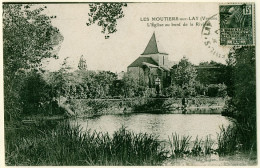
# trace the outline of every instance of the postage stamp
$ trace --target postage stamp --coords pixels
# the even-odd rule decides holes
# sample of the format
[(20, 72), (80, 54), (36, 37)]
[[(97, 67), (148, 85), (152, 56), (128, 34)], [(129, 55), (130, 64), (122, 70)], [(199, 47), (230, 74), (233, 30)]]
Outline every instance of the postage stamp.
[(220, 24), (220, 45), (250, 45), (254, 44), (254, 36), (253, 38), (254, 30), (254, 7), (252, 3), (245, 3), (243, 4), (235, 4), (221, 5), (219, 6)]

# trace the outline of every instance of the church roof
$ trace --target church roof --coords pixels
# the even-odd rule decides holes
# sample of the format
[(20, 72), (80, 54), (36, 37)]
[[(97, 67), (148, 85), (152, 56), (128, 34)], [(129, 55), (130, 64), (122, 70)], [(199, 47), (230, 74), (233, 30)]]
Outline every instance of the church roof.
[(157, 54), (159, 53), (160, 54), (166, 54), (168, 55), (163, 49), (159, 42), (156, 38), (155, 33), (153, 33), (153, 34), (143, 53), (141, 55)]
[(152, 64), (150, 64), (146, 62), (142, 62), (143, 65), (146, 66), (150, 68), (158, 68), (159, 66)]
[(139, 67), (143, 65), (143, 61), (144, 62), (158, 66), (158, 63), (155, 61), (150, 57), (138, 57), (133, 63), (128, 66), (129, 67)]
[(161, 66), (159, 67), (166, 71), (170, 71), (171, 70), (167, 67), (165, 66)]

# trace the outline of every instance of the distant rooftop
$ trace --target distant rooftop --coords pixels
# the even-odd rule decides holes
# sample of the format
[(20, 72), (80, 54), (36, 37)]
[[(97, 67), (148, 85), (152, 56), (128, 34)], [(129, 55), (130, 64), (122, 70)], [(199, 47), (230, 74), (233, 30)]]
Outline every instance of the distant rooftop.
[(143, 61), (144, 62), (158, 66), (158, 63), (155, 61), (150, 57), (138, 57), (133, 63), (128, 66), (129, 67), (139, 67), (143, 65)]

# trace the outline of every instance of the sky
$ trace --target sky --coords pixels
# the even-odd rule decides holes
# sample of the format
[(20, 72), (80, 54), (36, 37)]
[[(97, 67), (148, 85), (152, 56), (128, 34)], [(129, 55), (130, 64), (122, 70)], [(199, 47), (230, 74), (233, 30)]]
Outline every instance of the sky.
[[(89, 8), (88, 4), (47, 4), (46, 14), (51, 15), (56, 15), (57, 19), (53, 19), (52, 24), (59, 29), (64, 38), (58, 53), (59, 59), (57, 60), (51, 59), (43, 65), (50, 71), (58, 70), (65, 57), (68, 57), (68, 64), (74, 69), (76, 69), (81, 55), (86, 59), (87, 65), (89, 70), (104, 70), (116, 72), (126, 71), (128, 66), (142, 54), (152, 35), (155, 31), (156, 37), (160, 44), (169, 55), (169, 61), (178, 62), (184, 56), (189, 59), (192, 63), (197, 64), (204, 61), (213, 61), (224, 63), (230, 48), (221, 46), (219, 44), (212, 41), (210, 46), (206, 45), (207, 39), (214, 39), (219, 40), (219, 35), (216, 31), (219, 29), (218, 20), (218, 3), (129, 3), (124, 10), (125, 17), (118, 20), (117, 28), (117, 32), (110, 35), (110, 39), (105, 39), (105, 35), (101, 33), (101, 27), (95, 25), (87, 26)], [(209, 36), (202, 33), (208, 34), (208, 30), (203, 29), (203, 24), (205, 20), (200, 20), (214, 16), (210, 21), (211, 25)], [(166, 20), (156, 20), (160, 17), (171, 17), (172, 21)], [(159, 24), (164, 26), (151, 26), (153, 24)], [(183, 26), (184, 22), (188, 24), (188, 26)], [(179, 20), (184, 17), (186, 21)], [(172, 26), (165, 26), (165, 24), (169, 24)], [(192, 22), (193, 26), (189, 26)], [(220, 59), (217, 55), (221, 55)], [(177, 26), (179, 24), (182, 26)]]

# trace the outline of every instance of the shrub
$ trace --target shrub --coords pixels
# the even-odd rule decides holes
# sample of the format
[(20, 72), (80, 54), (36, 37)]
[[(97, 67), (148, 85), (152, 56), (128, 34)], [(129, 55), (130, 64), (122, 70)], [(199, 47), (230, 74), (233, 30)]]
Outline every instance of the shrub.
[(179, 98), (184, 96), (184, 92), (182, 88), (178, 85), (174, 84), (173, 84), (169, 87), (164, 89), (163, 92), (167, 97), (179, 97)]
[(225, 84), (210, 84), (210, 86), (209, 84), (207, 88), (208, 92), (207, 90), (207, 95), (210, 97), (225, 97), (227, 94), (227, 88)]
[(218, 93), (218, 85), (214, 84), (210, 84), (208, 87), (208, 90), (207, 95), (210, 97), (216, 97)]

